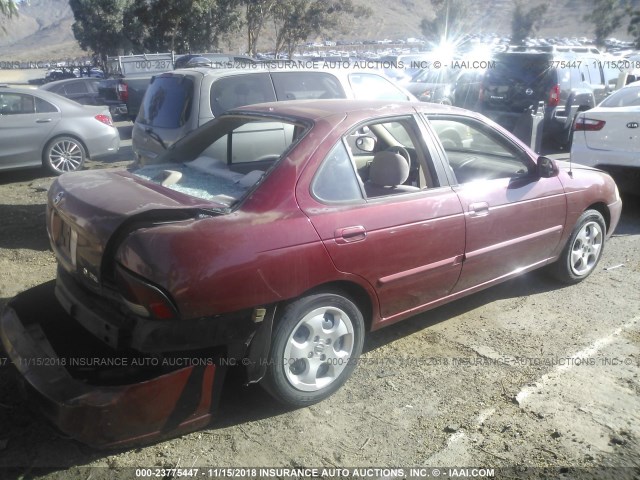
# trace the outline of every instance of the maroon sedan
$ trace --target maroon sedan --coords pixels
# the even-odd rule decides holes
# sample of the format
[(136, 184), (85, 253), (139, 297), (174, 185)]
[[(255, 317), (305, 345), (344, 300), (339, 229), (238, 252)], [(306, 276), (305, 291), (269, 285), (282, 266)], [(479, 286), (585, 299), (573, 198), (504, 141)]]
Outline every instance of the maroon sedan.
[[(128, 443), (200, 427), (210, 419), (216, 382), (224, 364), (236, 362), (246, 366), (248, 382), (260, 382), (274, 397), (292, 406), (308, 405), (328, 397), (347, 380), (362, 349), (364, 334), (545, 265), (565, 282), (576, 283), (594, 271), (606, 241), (618, 223), (622, 204), (615, 183), (604, 172), (539, 157), (515, 138), (477, 113), (439, 105), (411, 103), (396, 104), (330, 100), (276, 103), (239, 108), (213, 120), (178, 142), (156, 163), (127, 171), (90, 171), (61, 176), (49, 190), (47, 228), (59, 265), (55, 294), (67, 315), (66, 328), (80, 332), (55, 340), (57, 329), (42, 320), (24, 320), (14, 302), (3, 314), (0, 333), (5, 349), (43, 405), (43, 410), (62, 430), (96, 446)], [(29, 367), (26, 360), (37, 355), (52, 359), (54, 376), (45, 366)], [(79, 368), (78, 359), (87, 358), (88, 352), (105, 360)], [(82, 341), (70, 342), (71, 335), (81, 335)]]

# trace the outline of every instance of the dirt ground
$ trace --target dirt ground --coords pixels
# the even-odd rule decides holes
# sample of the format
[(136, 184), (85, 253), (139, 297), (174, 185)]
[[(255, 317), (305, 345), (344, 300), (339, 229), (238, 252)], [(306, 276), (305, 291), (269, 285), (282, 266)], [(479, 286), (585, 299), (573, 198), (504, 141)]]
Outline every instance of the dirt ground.
[[(7, 365), (0, 367), (0, 478), (136, 478), (140, 467), (200, 467), (199, 476), (229, 478), (231, 472), (210, 472), (208, 468), (237, 467), (263, 467), (368, 468), (354, 473), (361, 478), (400, 478), (469, 476), (490, 471), (463, 471), (461, 467), (492, 469), (496, 478), (640, 478), (640, 197), (626, 196), (621, 224), (606, 248), (596, 272), (580, 285), (565, 287), (535, 272), (369, 335), (365, 341), (365, 353), (352, 378), (337, 394), (315, 406), (294, 410), (283, 409), (258, 386), (243, 387), (238, 372), (229, 372), (216, 422), (202, 431), (139, 448), (116, 451), (96, 451), (59, 434), (25, 404)], [(53, 179), (40, 170), (0, 173), (0, 307), (19, 292), (55, 279), (55, 260), (48, 244), (44, 224), (46, 190)], [(121, 156), (108, 163), (89, 162), (89, 168), (120, 168), (130, 149), (125, 143)], [(294, 478), (278, 472), (270, 472), (282, 478)]]

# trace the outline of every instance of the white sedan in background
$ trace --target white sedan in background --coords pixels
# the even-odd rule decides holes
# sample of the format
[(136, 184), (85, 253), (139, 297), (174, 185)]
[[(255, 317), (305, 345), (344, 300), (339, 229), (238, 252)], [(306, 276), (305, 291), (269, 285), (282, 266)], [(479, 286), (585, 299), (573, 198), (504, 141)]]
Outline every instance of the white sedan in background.
[(593, 109), (579, 113), (576, 120), (571, 151), (571, 158), (574, 162), (596, 167), (615, 173), (625, 173), (625, 177), (640, 177), (640, 81), (629, 84), (615, 92)]

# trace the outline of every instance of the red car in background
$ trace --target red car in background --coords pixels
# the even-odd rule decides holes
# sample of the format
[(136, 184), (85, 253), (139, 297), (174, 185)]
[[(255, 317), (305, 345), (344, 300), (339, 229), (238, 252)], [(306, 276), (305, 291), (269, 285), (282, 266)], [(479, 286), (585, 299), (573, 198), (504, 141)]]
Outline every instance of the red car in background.
[[(592, 273), (620, 217), (621, 201), (615, 184), (607, 174), (588, 167), (566, 165), (537, 155), (504, 130), (477, 113), (433, 104), (315, 100), (247, 106), (233, 110), (195, 130), (170, 148), (156, 163), (128, 171), (90, 171), (59, 177), (49, 191), (47, 228), (59, 265), (55, 295), (67, 314), (65, 337), (43, 320), (25, 320), (13, 301), (1, 317), (0, 339), (15, 365), (45, 406), (44, 411), (64, 432), (97, 446), (130, 444), (198, 428), (211, 420), (214, 388), (220, 380), (221, 364), (210, 359), (234, 359), (246, 366), (248, 382), (260, 382), (274, 397), (291, 406), (305, 406), (322, 400), (342, 386), (353, 370), (366, 333), (546, 265), (564, 282), (575, 283)], [(103, 365), (82, 369), (55, 361), (55, 375), (47, 367), (27, 368), (25, 359), (38, 355), (58, 360), (87, 355), (87, 350), (106, 359), (129, 358), (127, 365)], [(70, 335), (80, 335), (83, 341), (69, 342)]]

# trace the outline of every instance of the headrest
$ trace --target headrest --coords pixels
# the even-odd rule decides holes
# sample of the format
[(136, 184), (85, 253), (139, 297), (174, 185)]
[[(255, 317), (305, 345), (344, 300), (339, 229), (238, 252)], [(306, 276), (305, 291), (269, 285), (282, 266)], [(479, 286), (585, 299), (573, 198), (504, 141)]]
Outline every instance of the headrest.
[(370, 166), (369, 175), (369, 181), (380, 186), (395, 186), (403, 184), (407, 179), (409, 175), (409, 166), (407, 160), (399, 154), (387, 150), (376, 153)]

